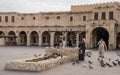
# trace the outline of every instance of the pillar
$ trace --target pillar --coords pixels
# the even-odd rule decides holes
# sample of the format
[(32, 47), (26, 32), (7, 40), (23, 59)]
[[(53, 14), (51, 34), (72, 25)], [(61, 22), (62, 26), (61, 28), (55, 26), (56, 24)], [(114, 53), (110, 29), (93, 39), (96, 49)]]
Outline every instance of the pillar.
[(27, 32), (27, 46), (30, 46), (30, 34), (31, 33)]
[(66, 47), (67, 37), (67, 32), (62, 32), (63, 36), (64, 36), (64, 40), (63, 40)]
[(53, 47), (54, 45), (54, 33), (56, 32), (50, 32), (50, 46)]
[(78, 47), (79, 43), (79, 33), (76, 33), (76, 47)]
[(110, 50), (114, 50), (116, 47), (116, 36), (115, 27), (114, 23), (112, 23), (110, 24), (109, 33), (109, 48)]
[(20, 43), (20, 38), (18, 33), (15, 35), (17, 36), (16, 41), (17, 45), (21, 44)]
[(39, 46), (42, 46), (42, 33), (39, 33)]

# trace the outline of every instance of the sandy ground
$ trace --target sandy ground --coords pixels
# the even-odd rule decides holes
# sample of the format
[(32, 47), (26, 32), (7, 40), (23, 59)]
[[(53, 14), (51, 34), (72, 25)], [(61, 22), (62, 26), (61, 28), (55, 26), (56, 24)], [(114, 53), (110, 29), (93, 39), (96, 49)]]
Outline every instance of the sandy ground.
[[(10, 60), (21, 59), (31, 57), (35, 56), (33, 55), (36, 54), (44, 54), (44, 52), (45, 48), (43, 47), (22, 47), (24, 46), (18, 47), (9, 47), (9, 46), (7, 47), (3, 46), (5, 47), (0, 47), (0, 75), (97, 75), (95, 74), (100, 75), (120, 75), (120, 66), (115, 66), (111, 67), (111, 68), (107, 66), (108, 67), (102, 68), (100, 65), (97, 59), (98, 57), (98, 52), (96, 50), (92, 50), (92, 54), (91, 58), (87, 57), (85, 57), (85, 61), (83, 62), (78, 63), (80, 64), (75, 64), (73, 67), (72, 62), (67, 63), (57, 67), (51, 69), (47, 71), (39, 72), (17, 71), (5, 71), (4, 68), (5, 63)], [(120, 53), (120, 50), (116, 51), (107, 51), (105, 54), (105, 58), (107, 59), (112, 58), (110, 59), (115, 60), (117, 58), (119, 58), (120, 60), (120, 57), (117, 56), (117, 53)], [(92, 67), (93, 65), (93, 69), (89, 69), (88, 64), (88, 60), (91, 60), (93, 62)]]

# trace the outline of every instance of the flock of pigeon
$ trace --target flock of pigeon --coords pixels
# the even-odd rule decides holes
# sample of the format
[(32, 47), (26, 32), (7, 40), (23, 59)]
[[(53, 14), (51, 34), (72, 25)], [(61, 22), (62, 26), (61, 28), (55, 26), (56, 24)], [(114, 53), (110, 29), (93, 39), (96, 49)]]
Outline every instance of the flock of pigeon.
[[(117, 53), (117, 54), (119, 58), (118, 58), (114, 60), (110, 59), (112, 58), (103, 57), (99, 57), (98, 60), (99, 63), (102, 68), (107, 67), (120, 66), (120, 53)], [(91, 56), (92, 55), (87, 54), (88, 59), (89, 57), (88, 64), (89, 69), (93, 69), (93, 62), (90, 60)], [(79, 61), (76, 61), (72, 62), (73, 67), (75, 64), (79, 64), (81, 62)]]
[[(103, 57), (99, 57), (98, 60), (99, 63), (102, 68), (107, 67), (120, 66), (120, 53), (117, 53), (117, 54), (119, 58), (118, 58), (114, 60), (110, 59), (112, 58)], [(87, 54), (88, 59), (89, 57), (88, 63), (88, 67), (91, 69), (93, 69), (93, 62), (89, 59), (91, 59), (91, 54)], [(73, 67), (75, 64), (79, 64), (81, 62), (77, 60), (78, 61), (73, 61), (72, 63)], [(38, 55), (34, 54), (35, 57), (41, 56), (41, 54)], [(84, 66), (86, 66), (85, 64)], [(61, 57), (62, 59), (62, 56)]]

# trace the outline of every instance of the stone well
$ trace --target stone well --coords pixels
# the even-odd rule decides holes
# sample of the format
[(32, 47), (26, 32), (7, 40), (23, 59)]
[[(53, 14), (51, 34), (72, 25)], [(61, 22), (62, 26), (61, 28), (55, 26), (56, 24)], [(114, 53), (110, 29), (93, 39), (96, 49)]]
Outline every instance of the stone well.
[(64, 63), (69, 62), (73, 60), (77, 60), (78, 58), (78, 48), (63, 48), (59, 49), (53, 48), (47, 48), (45, 51), (45, 55), (43, 56), (29, 58), (23, 59), (21, 59), (9, 61), (6, 63), (4, 68), (6, 69), (4, 70), (14, 70), (29, 71), (42, 71), (47, 70), (60, 65)]

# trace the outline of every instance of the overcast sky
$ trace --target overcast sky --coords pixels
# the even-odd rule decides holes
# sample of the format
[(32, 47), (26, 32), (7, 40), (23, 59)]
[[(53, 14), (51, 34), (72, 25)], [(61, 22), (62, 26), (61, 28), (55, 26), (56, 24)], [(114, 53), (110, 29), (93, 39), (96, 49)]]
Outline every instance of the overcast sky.
[(105, 2), (109, 2), (118, 1), (120, 2), (119, 0), (0, 0), (0, 12), (10, 12), (8, 11), (15, 12), (22, 12), (27, 13), (38, 12), (43, 11), (41, 12), (50, 11), (70, 11), (71, 4), (72, 5), (74, 5), (87, 4), (100, 3), (103, 2), (101, 3)]

